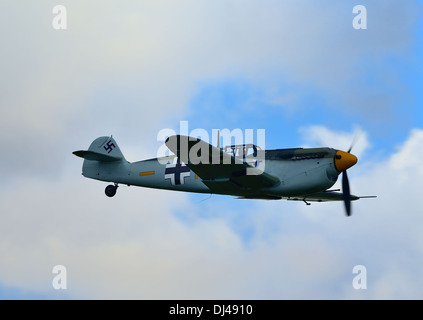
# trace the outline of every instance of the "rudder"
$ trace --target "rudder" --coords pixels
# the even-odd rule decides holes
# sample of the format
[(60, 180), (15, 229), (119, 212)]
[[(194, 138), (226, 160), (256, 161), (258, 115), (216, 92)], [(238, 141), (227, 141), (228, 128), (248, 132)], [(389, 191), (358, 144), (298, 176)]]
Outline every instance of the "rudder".
[(81, 157), (87, 160), (99, 161), (104, 162), (111, 162), (115, 161), (126, 160), (125, 159), (118, 145), (112, 136), (108, 137), (104, 136), (96, 139), (92, 142), (88, 150), (81, 150), (73, 152), (74, 155)]

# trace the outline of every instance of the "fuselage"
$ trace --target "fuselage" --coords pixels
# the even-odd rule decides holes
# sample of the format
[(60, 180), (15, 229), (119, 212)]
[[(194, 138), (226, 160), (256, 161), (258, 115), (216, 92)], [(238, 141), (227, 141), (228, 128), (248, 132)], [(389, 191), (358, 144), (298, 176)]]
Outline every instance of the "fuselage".
[(104, 181), (136, 186), (189, 192), (202, 193), (231, 194), (235, 196), (258, 197), (263, 196), (290, 197), (310, 194), (326, 190), (334, 185), (341, 170), (337, 169), (336, 162), (337, 150), (330, 148), (296, 148), (289, 149), (266, 150), (256, 161), (256, 167), (273, 176), (279, 178), (280, 182), (272, 187), (256, 189), (252, 188), (244, 188), (240, 190), (228, 192), (210, 189), (199, 177), (175, 156), (170, 156), (145, 160), (131, 163), (123, 159), (118, 162), (106, 162), (90, 160), (84, 160), (82, 175), (86, 177)]

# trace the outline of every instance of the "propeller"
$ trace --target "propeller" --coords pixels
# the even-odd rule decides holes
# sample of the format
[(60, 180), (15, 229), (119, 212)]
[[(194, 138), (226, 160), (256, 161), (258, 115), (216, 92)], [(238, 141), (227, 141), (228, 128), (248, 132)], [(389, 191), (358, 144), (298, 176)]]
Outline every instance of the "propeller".
[(350, 153), (355, 142), (354, 140), (347, 152), (342, 151), (338, 150), (335, 157), (335, 165), (338, 171), (342, 173), (342, 187), (343, 199), (347, 216), (351, 216), (351, 197), (349, 181), (347, 173), (347, 169), (354, 165), (357, 161), (357, 157)]
[(345, 169), (342, 173), (342, 188), (344, 204), (345, 204), (346, 215), (349, 216), (351, 215), (351, 198), (349, 182), (347, 172)]

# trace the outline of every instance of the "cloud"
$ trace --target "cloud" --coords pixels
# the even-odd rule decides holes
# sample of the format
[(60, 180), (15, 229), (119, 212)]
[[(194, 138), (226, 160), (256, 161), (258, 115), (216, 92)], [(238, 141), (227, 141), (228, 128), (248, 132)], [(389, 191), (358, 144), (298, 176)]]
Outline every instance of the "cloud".
[(370, 147), (366, 132), (357, 126), (353, 133), (341, 132), (335, 132), (323, 126), (316, 126), (303, 127), (299, 129), (304, 141), (307, 143), (306, 147), (313, 147), (324, 146), (346, 151), (352, 146), (351, 152), (360, 158), (368, 147)]
[[(363, 118), (389, 114), (397, 101), (406, 101), (407, 91), (399, 82), (398, 63), (387, 63), (392, 57), (405, 60), (415, 40), (412, 29), (417, 24), (418, 3), (413, 1), (399, 7), (392, 1), (376, 2), (368, 5), (369, 17), (368, 30), (361, 32), (351, 27), (353, 2), (341, 3), (332, 0), (324, 6), (309, 0), (299, 7), (294, 1), (280, 2), (270, 0), (259, 4), (241, 2), (233, 0), (222, 5), (211, 2), (179, 1), (109, 3), (74, 1), (66, 5), (68, 14), (68, 31), (56, 31), (51, 27), (53, 1), (40, 4), (32, 1), (3, 5), (0, 40), (5, 44), (4, 57), (0, 63), (4, 76), (1, 81), (2, 116), (0, 124), (4, 133), (0, 139), (0, 148), (9, 150), (14, 161), (1, 162), (5, 177), (11, 171), (48, 175), (51, 167), (60, 170), (53, 158), (63, 162), (64, 148), (50, 157), (44, 157), (65, 141), (75, 143), (88, 136), (92, 138), (111, 132), (116, 133), (123, 132), (125, 140), (135, 142), (146, 136), (150, 142), (156, 137), (150, 133), (182, 119), (188, 114), (189, 101), (201, 83), (215, 79), (242, 78), (263, 89), (270, 104), (278, 103), (291, 109), (301, 108), (299, 97), (307, 90), (317, 90), (329, 106), (342, 106), (343, 112), (360, 112)], [(24, 161), (30, 154), (31, 162)]]
[(416, 153), (422, 145), (423, 141), (423, 131), (416, 129), (411, 130), (411, 138), (400, 148), (398, 153), (392, 158), (390, 164), (393, 169), (406, 169), (415, 171), (421, 175), (423, 174), (421, 165), (420, 160)]

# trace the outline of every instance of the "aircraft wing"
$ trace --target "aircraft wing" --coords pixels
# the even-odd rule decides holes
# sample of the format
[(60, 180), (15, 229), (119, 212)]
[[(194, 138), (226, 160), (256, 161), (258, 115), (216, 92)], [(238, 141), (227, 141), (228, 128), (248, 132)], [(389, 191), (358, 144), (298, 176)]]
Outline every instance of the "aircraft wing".
[(209, 144), (199, 139), (191, 137), (179, 135), (175, 135), (168, 138), (165, 142), (168, 148), (180, 158), (193, 172), (197, 174), (210, 189), (217, 192), (234, 193), (247, 189), (256, 189), (270, 187), (281, 183), (278, 178), (250, 165), (238, 158), (236, 158)]

